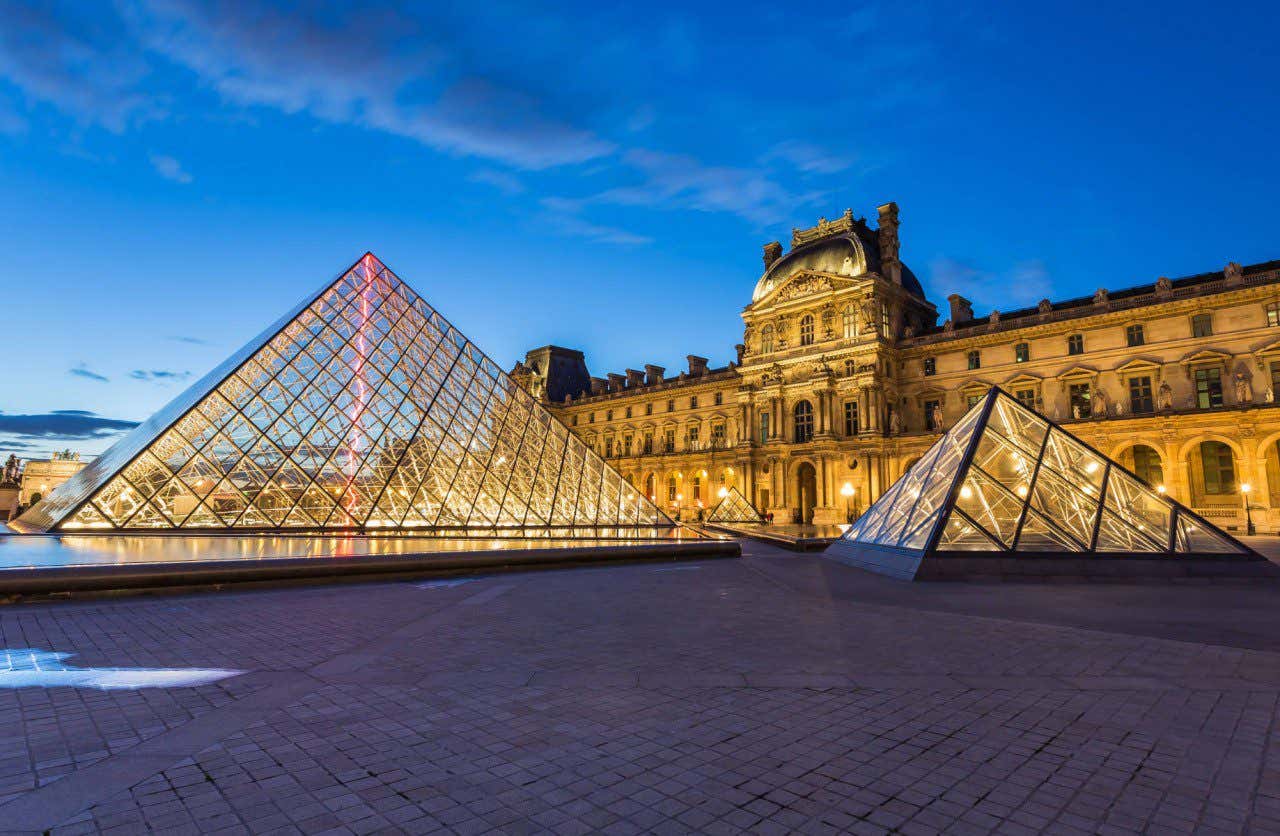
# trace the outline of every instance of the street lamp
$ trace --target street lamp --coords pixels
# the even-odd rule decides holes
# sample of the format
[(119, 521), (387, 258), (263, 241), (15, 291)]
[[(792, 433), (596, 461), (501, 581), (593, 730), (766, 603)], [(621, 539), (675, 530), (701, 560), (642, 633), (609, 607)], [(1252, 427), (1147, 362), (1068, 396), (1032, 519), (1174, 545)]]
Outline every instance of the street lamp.
[(728, 496), (728, 490), (725, 486), (721, 486), (717, 492), (717, 496), (722, 500)]
[(851, 482), (846, 481), (840, 489), (840, 494), (846, 498), (846, 517), (847, 523), (852, 524), (853, 520), (851, 509), (851, 497), (855, 494), (855, 489)]
[(1241, 483), (1240, 488), (1246, 514), (1246, 535), (1253, 536), (1256, 532), (1251, 516), (1251, 508), (1248, 499), (1248, 495), (1251, 490), (1251, 483)]

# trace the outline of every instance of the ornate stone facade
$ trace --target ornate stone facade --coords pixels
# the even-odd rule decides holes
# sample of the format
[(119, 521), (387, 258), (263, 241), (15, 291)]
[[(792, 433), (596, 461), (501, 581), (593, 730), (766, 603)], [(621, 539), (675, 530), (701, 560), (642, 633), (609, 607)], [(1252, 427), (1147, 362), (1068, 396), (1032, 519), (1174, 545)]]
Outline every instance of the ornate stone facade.
[[(784, 255), (777, 241), (765, 246), (765, 269), (743, 314), (744, 334), (737, 361), (712, 370), (703, 358), (691, 357), (688, 371), (669, 377), (660, 366), (596, 379), (552, 404), (562, 419), (659, 504), (689, 519), (717, 503), (719, 488), (733, 486), (780, 521), (838, 522), (865, 509), (990, 386), (999, 385), (1214, 522), (1228, 529), (1244, 530), (1246, 492), (1258, 530), (1280, 532), (1280, 412), (1273, 407), (1280, 382), (1280, 262), (1241, 266), (1119, 290), (1100, 289), (1091, 296), (976, 316), (966, 298), (953, 294), (944, 323), (899, 255), (898, 209), (888, 203), (879, 209), (877, 230), (847, 210), (839, 219), (793, 231), (791, 251)], [(586, 367), (552, 371), (545, 358), (567, 351), (538, 349), (519, 369), (533, 392), (563, 391), (562, 375), (586, 380)]]

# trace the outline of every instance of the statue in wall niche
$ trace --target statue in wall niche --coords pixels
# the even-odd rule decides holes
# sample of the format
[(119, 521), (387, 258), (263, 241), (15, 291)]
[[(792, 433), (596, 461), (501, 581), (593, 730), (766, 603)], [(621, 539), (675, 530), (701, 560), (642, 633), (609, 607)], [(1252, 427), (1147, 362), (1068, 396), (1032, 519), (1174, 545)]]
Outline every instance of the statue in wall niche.
[(1158, 406), (1160, 410), (1171, 410), (1173, 407), (1173, 392), (1171, 386), (1166, 382), (1162, 382), (1158, 390)]
[(1091, 410), (1092, 417), (1099, 418), (1106, 417), (1108, 412), (1108, 400), (1104, 391), (1099, 388), (1094, 394), (1092, 399)]
[(1052, 407), (1051, 414), (1051, 418), (1056, 422), (1061, 420), (1061, 407), (1059, 403), (1055, 401)]
[(1269, 385), (1265, 388), (1264, 397), (1265, 402), (1269, 404), (1274, 403), (1275, 397), (1275, 393), (1273, 387)]
[(1122, 401), (1117, 400), (1113, 406), (1115, 418), (1123, 417), (1125, 409)]
[(1244, 374), (1238, 372), (1234, 375), (1235, 385), (1235, 393), (1237, 404), (1248, 404), (1253, 402), (1253, 397), (1251, 383)]
[(939, 404), (934, 404), (932, 411), (932, 419), (935, 431), (938, 432), (942, 432), (945, 427), (943, 410)]
[(1041, 314), (1049, 314), (1052, 310), (1052, 304), (1048, 298), (1040, 300), (1038, 304), (1038, 312)]
[(902, 430), (901, 420), (899, 412), (896, 410), (891, 410), (889, 417), (889, 428), (890, 434), (895, 436), (901, 434)]
[(1079, 404), (1073, 404), (1072, 409), (1072, 415), (1074, 420), (1080, 420), (1081, 416), (1081, 409)]

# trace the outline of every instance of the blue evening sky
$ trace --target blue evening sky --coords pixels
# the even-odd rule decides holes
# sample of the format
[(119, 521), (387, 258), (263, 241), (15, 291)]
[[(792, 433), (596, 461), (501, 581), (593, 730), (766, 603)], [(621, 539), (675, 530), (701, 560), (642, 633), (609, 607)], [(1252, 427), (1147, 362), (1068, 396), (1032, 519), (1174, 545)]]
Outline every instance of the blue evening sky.
[(1280, 256), (1276, 208), (1280, 182), (1280, 63), (1275, 55), (1276, 3), (749, 3), (363, 3), (161, 0), (46, 3), (0, 0), (0, 232), (5, 368), (0, 378), (0, 452), (32, 455), (65, 446), (96, 453), (125, 422), (141, 420), (366, 249), (371, 249), (505, 367), (546, 342), (582, 348), (595, 375), (652, 362), (679, 371), (689, 352), (727, 363), (742, 332), (738, 316), (760, 271), (760, 245), (849, 207), (870, 217), (888, 199), (901, 204), (903, 254), (938, 305), (959, 290), (981, 311), (1013, 307)]

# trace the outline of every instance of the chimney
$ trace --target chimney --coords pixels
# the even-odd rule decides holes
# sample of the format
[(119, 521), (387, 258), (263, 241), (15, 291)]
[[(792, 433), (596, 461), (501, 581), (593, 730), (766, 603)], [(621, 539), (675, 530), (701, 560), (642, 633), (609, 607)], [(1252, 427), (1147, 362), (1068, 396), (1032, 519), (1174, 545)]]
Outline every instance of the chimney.
[(708, 358), (700, 357), (693, 355), (687, 355), (689, 374), (692, 378), (707, 374), (707, 370)]
[(878, 239), (881, 262), (881, 272), (895, 283), (901, 285), (901, 269), (899, 257), (900, 244), (899, 235), (898, 207), (895, 202), (890, 202), (878, 207), (879, 222)]
[(951, 320), (953, 324), (957, 325), (974, 319), (973, 311), (971, 302), (958, 294), (952, 294), (947, 297), (950, 304)]
[(644, 385), (644, 371), (627, 368), (626, 371), (627, 387), (638, 387)]
[(590, 379), (590, 387), (592, 395), (599, 395), (607, 391), (607, 383), (604, 379), (592, 376)]
[(766, 244), (763, 248), (763, 260), (766, 271), (781, 258), (783, 250), (780, 242), (774, 241)]
[(660, 384), (664, 381), (665, 368), (647, 363), (644, 368), (647, 385), (653, 385)]

